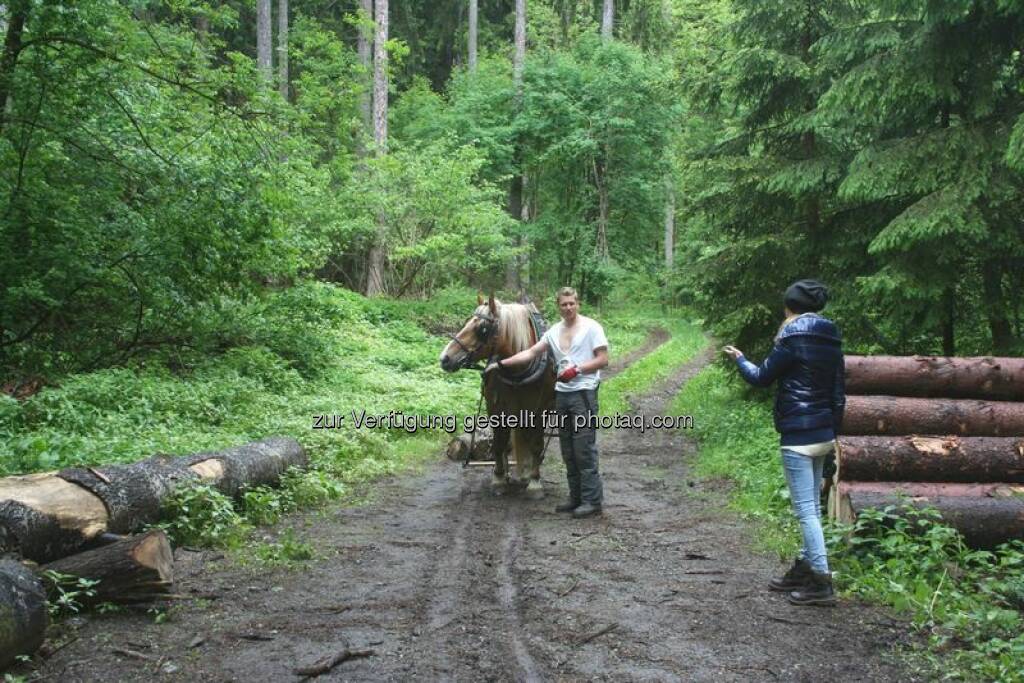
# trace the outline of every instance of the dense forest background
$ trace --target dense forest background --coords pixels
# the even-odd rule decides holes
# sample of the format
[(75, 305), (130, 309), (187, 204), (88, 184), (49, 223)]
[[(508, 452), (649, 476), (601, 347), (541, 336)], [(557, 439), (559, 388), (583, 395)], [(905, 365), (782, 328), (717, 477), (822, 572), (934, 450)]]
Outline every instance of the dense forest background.
[(47, 376), (113, 366), (168, 349), (209, 352), (260, 341), (259, 301), (294, 289), (296, 317), (316, 298), (310, 280), (331, 281), (360, 292), (411, 298), (465, 285), (545, 296), (562, 284), (577, 285), (586, 300), (690, 305), (718, 336), (751, 350), (764, 349), (781, 316), (781, 291), (797, 277), (817, 277), (833, 289), (833, 314), (855, 350), (893, 353), (1020, 354), (1024, 332), (1024, 59), (1024, 4), (1018, 0), (767, 1), (739, 0), (405, 0), (350, 0), (185, 2), (180, 0), (6, 0), (0, 11), (0, 366), (5, 377)]

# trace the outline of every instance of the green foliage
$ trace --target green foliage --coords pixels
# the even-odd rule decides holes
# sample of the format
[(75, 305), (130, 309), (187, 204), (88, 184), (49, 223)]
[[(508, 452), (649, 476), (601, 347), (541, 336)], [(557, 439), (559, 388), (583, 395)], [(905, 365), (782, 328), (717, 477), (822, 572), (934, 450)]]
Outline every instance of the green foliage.
[(48, 584), (49, 596), (47, 607), (51, 619), (56, 620), (79, 613), (83, 609), (86, 602), (96, 594), (95, 587), (101, 582), (81, 577), (65, 574), (52, 570), (44, 570), (43, 575)]
[(1024, 242), (1015, 220), (1024, 199), (1024, 184), (1015, 167), (1019, 135), (1013, 133), (1021, 102), (1019, 50), (1011, 37), (1024, 21), (1019, 9), (990, 4), (938, 7), (922, 2), (895, 2), (860, 6), (828, 1), (807, 6), (737, 1), (729, 39), (722, 35), (715, 45), (734, 48), (711, 72), (715, 82), (694, 77), (690, 89), (694, 104), (722, 121), (710, 138), (693, 136), (682, 152), (685, 223), (684, 269), (675, 276), (720, 337), (762, 353), (780, 316), (782, 290), (793, 280), (812, 275), (832, 286), (834, 305), (829, 309), (858, 350), (897, 353), (1012, 353), (1024, 337), (1017, 301), (1024, 261)]
[(312, 545), (300, 540), (296, 535), (293, 529), (289, 528), (284, 530), (278, 537), (277, 542), (266, 542), (257, 546), (255, 552), (257, 558), (266, 565), (277, 566), (295, 567), (315, 558), (315, 550)]
[(153, 525), (164, 530), (173, 544), (202, 547), (236, 547), (241, 544), (247, 529), (243, 519), (234, 509), (231, 499), (207, 485), (181, 486), (165, 503), (163, 514), (169, 520)]
[(948, 652), (947, 658), (925, 653), (920, 656), (932, 674), (950, 679), (1016, 681), (1024, 680), (1024, 621), (1021, 610), (1024, 605), (1024, 543), (1006, 544), (994, 551), (969, 550), (955, 530), (942, 524), (939, 512), (906, 504), (862, 513), (852, 528), (834, 528), (830, 543), (840, 585), (852, 594), (889, 604), (909, 616), (915, 628), (925, 635), (931, 652)]

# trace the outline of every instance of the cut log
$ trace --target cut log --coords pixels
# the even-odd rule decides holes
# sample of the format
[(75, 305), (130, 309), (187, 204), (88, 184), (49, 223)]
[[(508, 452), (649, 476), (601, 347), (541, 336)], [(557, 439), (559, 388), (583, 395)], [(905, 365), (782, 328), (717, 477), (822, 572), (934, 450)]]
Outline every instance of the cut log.
[(997, 400), (1024, 401), (1024, 358), (985, 357), (883, 356), (845, 356), (847, 394), (915, 396), (920, 397), (971, 398)]
[(955, 434), (963, 436), (1024, 436), (1024, 403), (959, 399), (931, 399), (884, 396), (848, 396), (841, 431), (843, 435), (868, 435)]
[(957, 529), (970, 547), (989, 549), (1011, 540), (1024, 540), (1024, 487), (1007, 484), (928, 484), (901, 482), (888, 483), (878, 482), (840, 482), (834, 490), (837, 500), (833, 508), (840, 521), (852, 523), (860, 513), (869, 508), (881, 508), (906, 502), (918, 507), (934, 507), (940, 512), (945, 523)]
[(169, 593), (173, 582), (173, 554), (166, 534), (160, 530), (153, 530), (146, 533), (61, 559), (46, 565), (42, 569), (101, 582), (93, 588), (95, 595), (79, 600), (84, 604), (95, 604), (109, 602), (122, 604), (149, 601), (160, 594)]
[(962, 437), (956, 436), (936, 437), (914, 436), (844, 436), (840, 438), (839, 465), (840, 479), (852, 481), (982, 482), (1001, 482), (1024, 483), (1024, 437)]
[(201, 453), (182, 457), (157, 456), (129, 465), (113, 465), (96, 468), (69, 468), (57, 473), (0, 478), (0, 551), (13, 551), (38, 562), (48, 562), (85, 549), (102, 533), (127, 534), (159, 519), (163, 502), (179, 486), (186, 482), (205, 481), (229, 496), (236, 496), (245, 486), (273, 485), (290, 466), (305, 467), (308, 459), (300, 444), (292, 439), (276, 437), (218, 452)]
[(48, 624), (48, 616), (45, 591), (39, 578), (31, 569), (16, 561), (9, 559), (0, 559), (0, 670), (2, 670), (19, 655), (33, 653), (42, 644)]

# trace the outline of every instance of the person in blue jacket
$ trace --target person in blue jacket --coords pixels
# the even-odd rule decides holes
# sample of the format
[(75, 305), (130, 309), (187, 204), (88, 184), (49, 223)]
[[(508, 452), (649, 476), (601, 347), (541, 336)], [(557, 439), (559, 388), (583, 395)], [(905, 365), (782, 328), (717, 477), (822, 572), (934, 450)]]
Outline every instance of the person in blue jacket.
[(728, 345), (723, 351), (734, 359), (743, 378), (753, 386), (766, 387), (777, 381), (777, 392), (774, 405), (774, 425), (780, 435), (782, 464), (793, 507), (802, 529), (803, 547), (793, 565), (783, 577), (772, 579), (769, 589), (788, 593), (788, 601), (798, 605), (833, 605), (835, 598), (827, 558), (820, 513), (820, 493), (825, 462), (833, 453), (845, 406), (845, 370), (840, 332), (835, 324), (819, 314), (827, 302), (828, 294), (825, 286), (815, 280), (799, 280), (784, 292), (785, 318), (774, 341), (774, 347), (762, 364), (756, 365), (745, 358), (741, 351)]

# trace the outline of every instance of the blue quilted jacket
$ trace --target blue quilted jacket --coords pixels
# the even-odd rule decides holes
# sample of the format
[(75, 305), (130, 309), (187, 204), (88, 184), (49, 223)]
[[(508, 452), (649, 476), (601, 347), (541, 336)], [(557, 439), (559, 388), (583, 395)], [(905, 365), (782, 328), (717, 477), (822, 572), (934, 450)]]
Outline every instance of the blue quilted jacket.
[(741, 374), (752, 385), (766, 387), (774, 381), (778, 382), (774, 410), (775, 429), (781, 434), (781, 445), (805, 445), (833, 440), (841, 425), (845, 404), (845, 370), (840, 333), (834, 323), (818, 314), (808, 313), (795, 318), (782, 329), (776, 338), (773, 350), (759, 367), (742, 356), (736, 360)]

